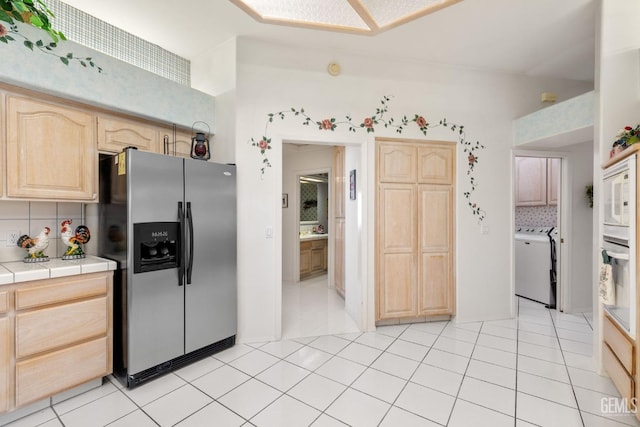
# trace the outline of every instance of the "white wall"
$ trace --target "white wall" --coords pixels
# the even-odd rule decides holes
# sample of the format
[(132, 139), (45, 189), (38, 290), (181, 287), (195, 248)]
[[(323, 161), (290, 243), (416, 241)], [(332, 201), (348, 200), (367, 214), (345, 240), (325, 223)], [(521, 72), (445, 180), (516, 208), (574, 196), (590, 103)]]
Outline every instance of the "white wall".
[(237, 46), (234, 38), (203, 53), (191, 61), (191, 73), (192, 87), (215, 97), (216, 104), (215, 117), (208, 123), (214, 135), (211, 141), (212, 160), (221, 163), (235, 163), (236, 91)]
[[(532, 78), (445, 67), (383, 62), (328, 52), (309, 52), (239, 40), (237, 107), (238, 119), (236, 157), (240, 172), (238, 183), (239, 199), (239, 298), (240, 322), (239, 339), (244, 341), (272, 339), (277, 333), (276, 315), (281, 275), (280, 240), (263, 238), (265, 227), (281, 224), (280, 194), (282, 190), (282, 140), (323, 140), (326, 144), (347, 143), (360, 147), (369, 172), (362, 174), (367, 178), (373, 169), (372, 135), (340, 128), (334, 132), (317, 130), (317, 126), (302, 126), (302, 116), (292, 117), (282, 121), (276, 116), (268, 131), (273, 147), (268, 153), (272, 166), (261, 177), (260, 168), (262, 159), (257, 149), (247, 141), (264, 137), (267, 114), (303, 107), (316, 121), (332, 116), (341, 121), (348, 113), (358, 122), (375, 113), (383, 95), (392, 95), (388, 117), (400, 118), (404, 115), (423, 114), (431, 123), (445, 117), (451, 122), (465, 125), (468, 139), (481, 142), (488, 147), (478, 154), (476, 200), (486, 212), (489, 234), (481, 235), (477, 218), (470, 214), (463, 192), (468, 190), (466, 159), (462, 149), (458, 147), (456, 246), (457, 313), (459, 321), (505, 318), (512, 315), (512, 286), (509, 265), (513, 223), (510, 219), (512, 209), (510, 152), (513, 119), (539, 108), (539, 94), (543, 91), (557, 92), (561, 100), (592, 90), (589, 83), (540, 78)], [(368, 249), (362, 265), (367, 272), (359, 272), (364, 287), (371, 291), (374, 285), (372, 250), (372, 191), (365, 178), (364, 197), (361, 221), (366, 224), (361, 241), (367, 241)], [(331, 77), (325, 72), (327, 62), (338, 59), (345, 73), (338, 77)], [(427, 139), (453, 140), (456, 136), (448, 130), (434, 128)], [(399, 136), (391, 129), (377, 128), (378, 136)], [(425, 138), (412, 128), (401, 135), (408, 138)], [(350, 74), (350, 70), (367, 70), (363, 75)], [(373, 302), (368, 300), (369, 309), (373, 310)]]
[(566, 175), (569, 184), (564, 188), (569, 188), (570, 218), (568, 222), (570, 229), (568, 234), (570, 241), (571, 294), (569, 298), (569, 304), (564, 307), (566, 311), (575, 313), (592, 311), (593, 295), (592, 296), (593, 280), (591, 262), (595, 239), (591, 231), (595, 208), (590, 208), (585, 193), (585, 186), (593, 184), (593, 141), (563, 147), (563, 151), (567, 151), (568, 155), (566, 165), (568, 169)]

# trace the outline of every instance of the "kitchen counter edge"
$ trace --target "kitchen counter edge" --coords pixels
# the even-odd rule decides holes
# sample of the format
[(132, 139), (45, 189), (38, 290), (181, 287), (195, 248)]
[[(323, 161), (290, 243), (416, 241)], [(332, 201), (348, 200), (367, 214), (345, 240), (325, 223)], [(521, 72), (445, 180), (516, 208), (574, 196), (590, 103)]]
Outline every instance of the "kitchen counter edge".
[(0, 286), (30, 281), (77, 275), (116, 270), (117, 266), (116, 262), (111, 260), (94, 256), (86, 256), (86, 258), (73, 260), (63, 260), (60, 258), (52, 258), (48, 262), (26, 263), (20, 261), (0, 263)]

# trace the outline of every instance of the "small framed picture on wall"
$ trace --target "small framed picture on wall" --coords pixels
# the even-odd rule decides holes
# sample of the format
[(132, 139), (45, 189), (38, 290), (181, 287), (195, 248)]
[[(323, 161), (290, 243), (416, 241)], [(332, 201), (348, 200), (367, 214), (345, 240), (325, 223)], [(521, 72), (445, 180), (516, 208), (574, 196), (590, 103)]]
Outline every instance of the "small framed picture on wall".
[(288, 193), (283, 193), (282, 196), (282, 208), (288, 208)]
[(350, 171), (349, 175), (350, 183), (350, 200), (356, 200), (356, 171), (355, 169)]

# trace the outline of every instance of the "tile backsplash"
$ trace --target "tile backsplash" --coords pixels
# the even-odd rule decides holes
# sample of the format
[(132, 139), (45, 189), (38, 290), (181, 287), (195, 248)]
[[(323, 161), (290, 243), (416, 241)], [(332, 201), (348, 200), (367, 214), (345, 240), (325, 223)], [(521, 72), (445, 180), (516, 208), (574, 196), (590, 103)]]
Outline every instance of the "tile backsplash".
[(546, 205), (544, 206), (538, 206), (516, 207), (515, 210), (515, 226), (518, 227), (534, 226), (551, 227), (557, 226), (557, 206), (553, 205)]
[(32, 237), (37, 236), (45, 226), (51, 229), (49, 236), (50, 242), (45, 252), (50, 258), (61, 257), (66, 249), (60, 238), (61, 223), (66, 219), (71, 219), (74, 228), (85, 223), (84, 203), (73, 203), (6, 201), (2, 200), (0, 204), (0, 262), (21, 261), (26, 255), (26, 250), (13, 245), (7, 247), (7, 233), (17, 231), (21, 235), (26, 234)]

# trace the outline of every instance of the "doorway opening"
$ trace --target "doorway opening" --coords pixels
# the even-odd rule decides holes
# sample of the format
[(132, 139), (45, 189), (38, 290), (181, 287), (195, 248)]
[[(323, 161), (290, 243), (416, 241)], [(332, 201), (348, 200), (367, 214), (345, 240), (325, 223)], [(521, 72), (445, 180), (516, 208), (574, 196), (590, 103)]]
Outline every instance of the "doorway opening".
[[(513, 250), (514, 268), (514, 295), (522, 291), (522, 280), (528, 280), (527, 286), (540, 286), (543, 290), (541, 298), (524, 296), (547, 304), (539, 299), (549, 296), (555, 281), (555, 309), (562, 312), (573, 313), (591, 312), (593, 299), (591, 283), (593, 236), (591, 230), (593, 222), (593, 211), (585, 192), (593, 183), (593, 143), (588, 141), (580, 143), (561, 146), (561, 150), (550, 150), (544, 146), (544, 150), (518, 149), (513, 152), (514, 180), (514, 201), (512, 213), (514, 220)], [(543, 262), (544, 271), (538, 266)]]
[(336, 211), (340, 204), (336, 199), (340, 193), (336, 188), (344, 171), (344, 165), (339, 171), (335, 161), (337, 147), (328, 145), (291, 143), (284, 142), (283, 147), (283, 165), (282, 186), (283, 190), (282, 241), (282, 339), (340, 333), (359, 332), (358, 326), (346, 310), (344, 294), (336, 289), (336, 273), (344, 270), (344, 251), (336, 250), (340, 241), (344, 241), (344, 231), (336, 217)]
[(562, 308), (561, 289), (562, 284), (559, 273), (561, 262), (558, 249), (560, 244), (561, 228), (560, 216), (562, 211), (561, 194), (561, 170), (562, 158), (556, 157), (516, 156), (514, 165), (515, 177), (515, 228), (514, 232), (515, 262), (515, 295), (540, 303), (551, 309)]

